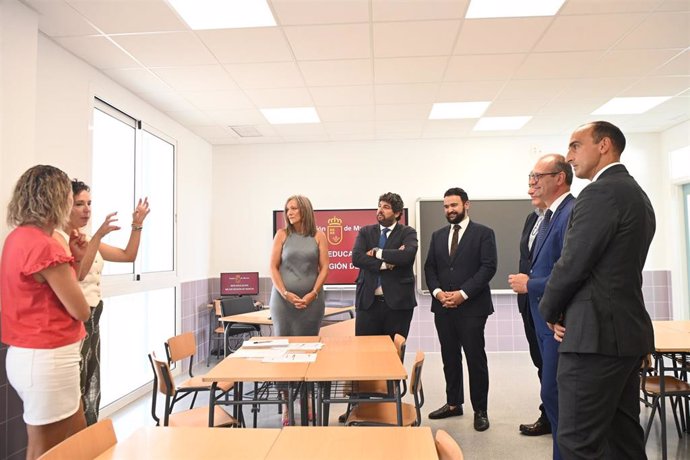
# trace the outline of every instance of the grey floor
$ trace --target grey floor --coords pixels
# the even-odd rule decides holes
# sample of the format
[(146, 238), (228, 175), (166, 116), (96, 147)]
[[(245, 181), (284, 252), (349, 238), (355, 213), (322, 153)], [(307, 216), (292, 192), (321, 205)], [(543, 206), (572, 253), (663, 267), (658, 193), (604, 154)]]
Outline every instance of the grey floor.
[[(518, 434), (518, 424), (535, 422), (538, 415), (538, 380), (527, 353), (489, 353), (490, 382), (489, 409), (488, 413), (491, 425), (489, 430), (481, 433), (474, 431), (471, 405), (465, 405), (465, 415), (442, 420), (429, 420), (426, 415), (445, 403), (443, 375), (440, 353), (427, 353), (423, 373), (423, 379), (426, 401), (422, 410), (423, 424), (435, 430), (441, 428), (449, 432), (460, 444), (467, 459), (485, 459), (538, 460), (551, 458), (552, 441), (550, 436), (528, 437)], [(150, 398), (145, 396), (112, 415), (119, 440), (124, 439), (139, 427), (153, 425), (150, 413)], [(690, 458), (690, 434), (684, 433), (684, 438), (678, 438), (673, 419), (669, 413), (667, 424), (669, 429), (668, 438), (669, 459), (686, 460)], [(277, 428), (281, 426), (281, 418), (275, 406), (264, 406), (259, 415), (259, 427)], [(650, 460), (661, 459), (659, 420), (656, 419), (647, 446), (647, 455)], [(331, 425), (337, 425), (337, 415), (343, 411), (337, 405), (331, 411)], [(642, 406), (641, 419), (646, 422), (650, 410)], [(207, 398), (199, 397), (196, 407), (207, 403)], [(414, 357), (408, 354), (406, 361), (408, 369)], [(199, 373), (205, 372), (205, 366), (199, 366)], [(469, 403), (468, 389), (466, 385), (466, 399)], [(248, 419), (249, 411), (245, 408), (245, 415)], [(178, 409), (184, 408), (181, 402)]]

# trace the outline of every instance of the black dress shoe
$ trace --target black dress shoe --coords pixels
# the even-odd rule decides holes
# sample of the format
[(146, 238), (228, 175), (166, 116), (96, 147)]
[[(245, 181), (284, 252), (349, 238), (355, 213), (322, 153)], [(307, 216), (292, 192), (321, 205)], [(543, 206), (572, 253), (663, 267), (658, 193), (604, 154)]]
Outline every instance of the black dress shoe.
[(547, 419), (540, 418), (533, 424), (527, 425), (521, 424), (519, 427), (521, 433), (527, 436), (539, 436), (549, 434), (552, 432), (550, 424)]
[(445, 405), (438, 409), (432, 412), (428, 415), (429, 419), (442, 419), (447, 418), (453, 416), (459, 416), (463, 415), (462, 405), (458, 405), (451, 409), (449, 405), (445, 403)]
[(488, 429), (490, 425), (488, 418), (487, 411), (477, 411), (474, 415), (474, 429), (477, 431), (484, 431)]

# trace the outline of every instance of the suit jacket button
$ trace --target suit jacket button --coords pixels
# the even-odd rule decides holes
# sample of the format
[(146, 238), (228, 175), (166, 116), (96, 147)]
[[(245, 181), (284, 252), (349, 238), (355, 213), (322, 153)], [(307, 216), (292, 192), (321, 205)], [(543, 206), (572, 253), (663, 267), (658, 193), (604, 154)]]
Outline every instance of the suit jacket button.
[(453, 271), (454, 269), (454, 267), (450, 267), (450, 271)]

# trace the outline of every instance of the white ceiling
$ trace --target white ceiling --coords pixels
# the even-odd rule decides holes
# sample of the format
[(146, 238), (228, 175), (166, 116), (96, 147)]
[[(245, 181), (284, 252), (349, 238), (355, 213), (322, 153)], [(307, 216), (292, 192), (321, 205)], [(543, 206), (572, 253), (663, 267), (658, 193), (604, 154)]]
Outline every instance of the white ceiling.
[[(165, 0), (21, 0), (40, 13), (39, 29), (52, 39), (213, 144), (235, 144), (390, 139), (449, 138), (507, 135), (564, 135), (585, 121), (601, 118), (589, 114), (615, 96), (672, 96), (668, 101), (643, 114), (602, 117), (619, 125), (626, 132), (658, 132), (690, 119), (690, 0), (567, 0), (556, 16), (496, 19), (463, 19), (470, 0), (267, 0), (279, 26), (267, 28), (192, 31)], [(533, 116), (520, 131), (472, 132), (476, 120), (427, 120), (433, 102), (492, 101), (484, 116)], [(315, 106), (322, 122), (318, 124), (270, 125), (258, 109)], [(230, 126), (254, 126), (263, 136), (241, 138)]]

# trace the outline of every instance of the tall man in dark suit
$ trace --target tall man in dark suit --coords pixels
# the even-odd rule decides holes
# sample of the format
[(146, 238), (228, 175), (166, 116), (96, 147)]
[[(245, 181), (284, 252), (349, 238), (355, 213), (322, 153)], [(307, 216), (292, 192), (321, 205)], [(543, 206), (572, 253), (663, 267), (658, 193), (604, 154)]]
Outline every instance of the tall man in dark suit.
[(510, 285), (515, 292), (528, 295), (528, 301), (543, 362), (540, 395), (552, 429), (553, 437), (553, 460), (562, 459), (556, 440), (558, 429), (558, 391), (556, 377), (558, 362), (558, 342), (538, 310), (538, 306), (554, 265), (560, 257), (569, 218), (576, 199), (569, 193), (573, 175), (571, 167), (562, 155), (550, 154), (539, 159), (530, 175), (530, 185), (534, 190), (534, 195), (540, 197), (548, 207), (534, 243), (529, 271), (508, 276)]
[(417, 234), (414, 228), (399, 223), (404, 205), (400, 195), (393, 193), (387, 193), (380, 196), (377, 213), (378, 223), (361, 228), (356, 239), (352, 252), (352, 263), (360, 269), (356, 282), (356, 318), (355, 329), (356, 335), (394, 335), (399, 334), (407, 338), (416, 301), (413, 265), (418, 246)]
[(619, 161), (626, 142), (620, 129), (608, 122), (599, 121), (582, 125), (571, 136), (567, 158), (577, 176), (593, 181), (580, 193), (573, 209), (561, 257), (554, 267), (539, 307), (541, 314), (554, 330), (557, 340), (561, 340), (558, 372), (559, 406), (559, 424), (558, 443), (564, 459), (646, 459), (642, 428), (639, 423), (639, 373), (642, 357), (654, 350), (653, 326), (644, 306), (641, 287), (642, 271), (655, 230), (655, 215), (648, 197)]
[(462, 188), (452, 188), (444, 193), (444, 205), (445, 215), (450, 225), (442, 228), (433, 233), (424, 267), (427, 286), (433, 297), (431, 306), (440, 343), (446, 383), (446, 404), (428, 415), (432, 419), (439, 419), (463, 414), (462, 406), (464, 399), (462, 361), (462, 349), (464, 349), (469, 374), (470, 396), (474, 412), (474, 429), (482, 432), (490, 427), (487, 415), (489, 376), (484, 334), (485, 325), (488, 317), (494, 311), (489, 284), (497, 269), (497, 251), (494, 230), (469, 220), (468, 212), (470, 205), (467, 194)]
[[(522, 232), (520, 242), (520, 256), (518, 269), (519, 273), (528, 273), (530, 268), (532, 251), (538, 230), (542, 222), (546, 206), (542, 199), (534, 195), (534, 188), (530, 186), (528, 192), (535, 210), (527, 216)], [(521, 315), (526, 338), (528, 342), (530, 357), (537, 370), (538, 377), (541, 383), (542, 373), (542, 360), (526, 292), (523, 294), (517, 293), (518, 309)], [(529, 436), (538, 436), (551, 433), (551, 427), (542, 402), (539, 407), (541, 413), (536, 422), (529, 424), (520, 424), (519, 429), (522, 434)]]

